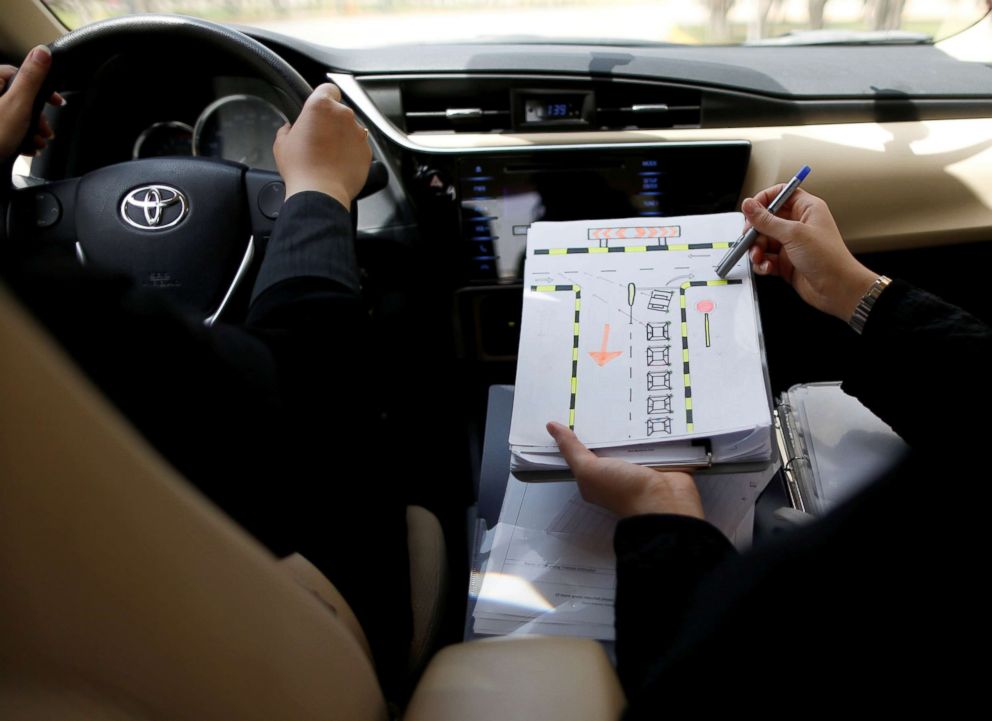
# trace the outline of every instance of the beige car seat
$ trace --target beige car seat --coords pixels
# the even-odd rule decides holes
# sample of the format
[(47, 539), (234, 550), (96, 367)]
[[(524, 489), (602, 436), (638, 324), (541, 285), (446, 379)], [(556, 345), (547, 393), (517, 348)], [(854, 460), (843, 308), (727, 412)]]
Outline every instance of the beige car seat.
[[(8, 721), (43, 718), (76, 719), (307, 719), (363, 721), (388, 717), (362, 631), (346, 602), (317, 570), (298, 555), (279, 562), (165, 464), (0, 285), (0, 717)], [(410, 719), (616, 719), (624, 700), (609, 663), (597, 643), (570, 639), (525, 639), (513, 641), (460, 644), (440, 653), (426, 671), (405, 716)], [(417, 667), (441, 614), (435, 601), (443, 572), (443, 548), (436, 520), (420, 508), (410, 510), (416, 637), (410, 663)]]

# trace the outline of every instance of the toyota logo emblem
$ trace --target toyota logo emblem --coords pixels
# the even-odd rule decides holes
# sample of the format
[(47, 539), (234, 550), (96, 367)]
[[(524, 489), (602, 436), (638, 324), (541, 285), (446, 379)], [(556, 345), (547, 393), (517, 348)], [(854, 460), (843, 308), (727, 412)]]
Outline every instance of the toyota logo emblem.
[(183, 220), (188, 211), (188, 203), (186, 197), (178, 190), (170, 186), (157, 184), (140, 187), (131, 191), (124, 197), (120, 209), (121, 218), (130, 226), (141, 229), (157, 231), (173, 227)]

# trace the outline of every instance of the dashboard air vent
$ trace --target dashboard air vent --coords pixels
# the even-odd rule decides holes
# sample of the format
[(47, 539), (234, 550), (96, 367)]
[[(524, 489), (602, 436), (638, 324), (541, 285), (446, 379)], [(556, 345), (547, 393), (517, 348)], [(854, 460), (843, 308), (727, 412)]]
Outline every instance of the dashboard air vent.
[(512, 119), (510, 107), (510, 92), (504, 87), (490, 87), (457, 79), (448, 79), (443, 81), (407, 83), (402, 89), (403, 116), (406, 132), (491, 132), (508, 131), (512, 129)]
[(701, 128), (701, 94), (699, 90), (678, 87), (628, 83), (601, 83), (596, 91), (596, 125), (605, 129)]

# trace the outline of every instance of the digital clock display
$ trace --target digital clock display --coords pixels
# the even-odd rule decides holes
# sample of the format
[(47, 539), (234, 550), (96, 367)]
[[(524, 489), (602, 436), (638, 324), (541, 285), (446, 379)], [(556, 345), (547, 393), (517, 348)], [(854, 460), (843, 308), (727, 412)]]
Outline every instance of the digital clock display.
[(524, 122), (528, 124), (551, 123), (556, 121), (583, 120), (583, 108), (586, 96), (582, 95), (555, 95), (547, 97), (529, 97), (524, 99)]

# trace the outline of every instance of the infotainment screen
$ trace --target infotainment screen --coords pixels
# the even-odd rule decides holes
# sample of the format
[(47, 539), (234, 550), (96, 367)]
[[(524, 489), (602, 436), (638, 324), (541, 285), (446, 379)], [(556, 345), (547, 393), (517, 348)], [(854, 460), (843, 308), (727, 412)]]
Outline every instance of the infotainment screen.
[(521, 277), (527, 230), (532, 222), (648, 216), (665, 216), (732, 211), (737, 203), (749, 154), (749, 144), (742, 142), (662, 146), (632, 150), (551, 150), (540, 153), (486, 155), (459, 159), (458, 168), (462, 238), (471, 259), (474, 278), (512, 281)]

